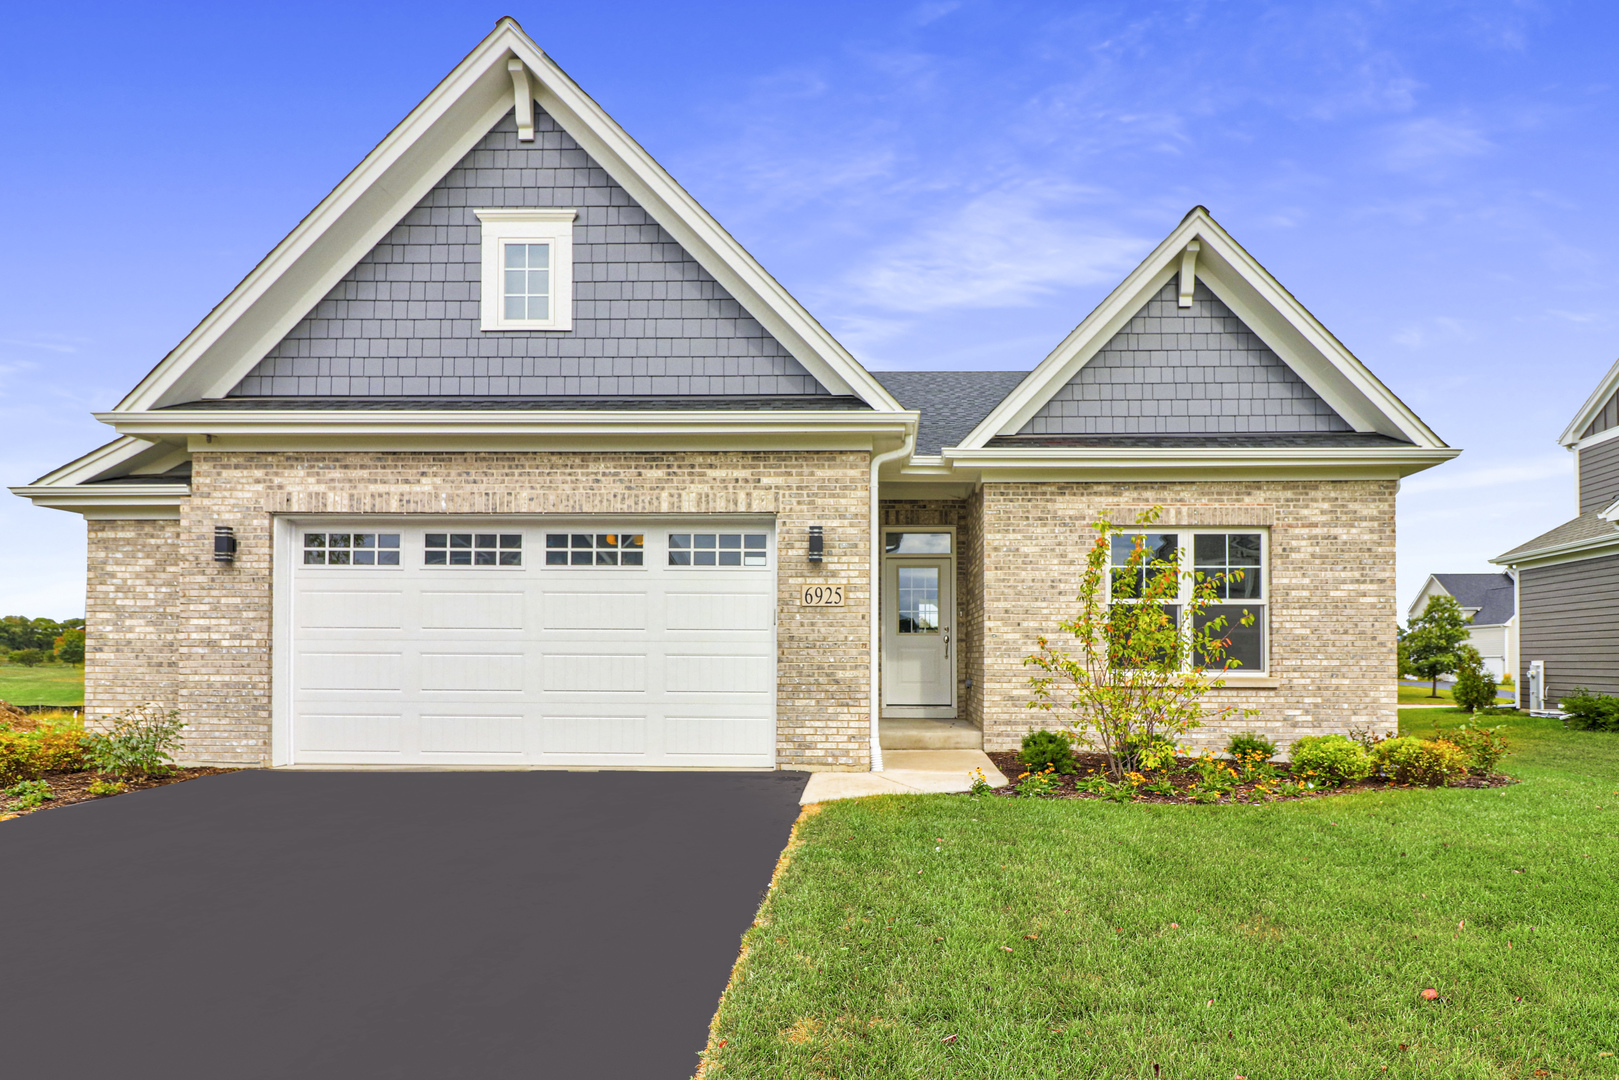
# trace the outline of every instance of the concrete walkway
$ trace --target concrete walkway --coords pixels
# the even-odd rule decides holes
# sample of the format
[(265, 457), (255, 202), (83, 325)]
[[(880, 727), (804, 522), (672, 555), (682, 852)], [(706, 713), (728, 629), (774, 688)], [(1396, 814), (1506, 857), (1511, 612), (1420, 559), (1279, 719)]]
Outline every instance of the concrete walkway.
[(948, 750), (886, 750), (884, 754), (884, 772), (817, 772), (812, 774), (799, 802), (804, 804), (876, 795), (963, 792), (971, 789), (973, 769), (981, 769), (991, 786), (1003, 786), (1009, 781), (981, 750), (952, 749)]

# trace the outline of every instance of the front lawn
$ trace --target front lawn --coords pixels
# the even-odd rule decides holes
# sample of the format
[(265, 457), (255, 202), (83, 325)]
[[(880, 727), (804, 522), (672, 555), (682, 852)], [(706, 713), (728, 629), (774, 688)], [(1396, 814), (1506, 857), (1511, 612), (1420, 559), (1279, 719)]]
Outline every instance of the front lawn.
[[(1443, 686), (1439, 687), (1437, 703), (1429, 686), (1416, 687), (1401, 684), (1398, 688), (1398, 704), (1435, 704), (1435, 707), (1451, 706), (1453, 699), (1451, 690)], [(1505, 703), (1510, 703), (1513, 697), (1512, 688), (1508, 686), (1502, 689), (1498, 689), (1497, 698)]]
[[(1508, 788), (1387, 790), (1257, 806), (1120, 805), (1102, 801), (899, 796), (831, 803), (800, 822), (795, 848), (745, 941), (746, 956), (722, 1003), (705, 1066), (709, 1079), (820, 1077), (1113, 1077), (1216, 1078), (1619, 1076), (1619, 928), (1614, 885), (1619, 866), (1619, 735), (1565, 732), (1556, 720), (1504, 717), (1515, 751), (1501, 768), (1525, 782)], [(1465, 718), (1450, 709), (1403, 712), (1401, 730), (1420, 735)]]
[(84, 669), (82, 665), (51, 663), (28, 667), (8, 661), (0, 661), (0, 701), (21, 705), (35, 705), (82, 706), (84, 698)]

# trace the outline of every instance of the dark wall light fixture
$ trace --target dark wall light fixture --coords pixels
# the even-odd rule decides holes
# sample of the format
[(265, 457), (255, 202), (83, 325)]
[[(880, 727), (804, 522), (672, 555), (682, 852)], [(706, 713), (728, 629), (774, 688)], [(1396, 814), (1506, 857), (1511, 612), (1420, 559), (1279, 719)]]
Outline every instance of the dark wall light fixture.
[(822, 563), (824, 554), (824, 544), (823, 527), (819, 525), (811, 525), (809, 529), (808, 550), (807, 559), (813, 563)]
[(233, 528), (229, 526), (216, 526), (214, 532), (214, 559), (217, 563), (233, 564), (237, 550), (237, 541), (235, 537)]

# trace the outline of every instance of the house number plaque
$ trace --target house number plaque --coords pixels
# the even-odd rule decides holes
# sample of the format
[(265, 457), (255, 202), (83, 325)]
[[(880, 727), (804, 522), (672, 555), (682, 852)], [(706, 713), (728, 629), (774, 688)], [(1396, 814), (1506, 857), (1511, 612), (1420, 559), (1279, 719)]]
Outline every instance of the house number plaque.
[(802, 597), (802, 606), (844, 606), (844, 589), (842, 585), (812, 585), (804, 587)]

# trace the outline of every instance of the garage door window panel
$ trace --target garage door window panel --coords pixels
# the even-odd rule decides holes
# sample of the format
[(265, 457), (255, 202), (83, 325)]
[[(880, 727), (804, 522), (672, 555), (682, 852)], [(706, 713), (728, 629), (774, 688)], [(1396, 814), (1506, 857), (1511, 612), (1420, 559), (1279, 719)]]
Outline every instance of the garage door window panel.
[(303, 537), (303, 564), (308, 565), (347, 566), (400, 566), (400, 533), (319, 533), (304, 532)]
[(767, 533), (671, 533), (668, 538), (668, 565), (702, 567), (766, 567), (768, 563)]
[(546, 538), (546, 566), (590, 567), (638, 567), (644, 564), (644, 534), (616, 533), (547, 533)]
[(522, 567), (522, 535), (506, 533), (468, 533), (426, 533), (424, 543), (424, 564), (430, 566)]

